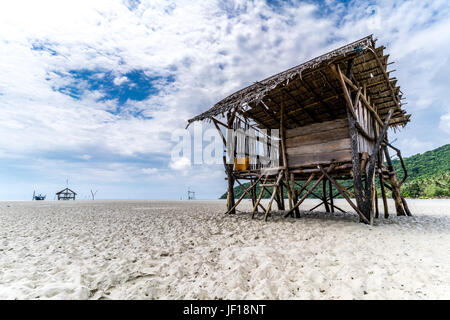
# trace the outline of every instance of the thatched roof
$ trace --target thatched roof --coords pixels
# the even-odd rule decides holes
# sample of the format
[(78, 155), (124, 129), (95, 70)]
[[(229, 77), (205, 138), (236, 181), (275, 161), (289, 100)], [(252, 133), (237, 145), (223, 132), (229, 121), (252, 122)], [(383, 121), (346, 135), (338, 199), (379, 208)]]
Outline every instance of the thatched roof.
[(68, 193), (77, 195), (75, 194), (78, 194), (74, 191), (68, 188), (66, 188), (56, 193), (56, 195), (58, 195), (62, 193)]
[(375, 42), (371, 35), (325, 54), (263, 80), (255, 83), (234, 93), (215, 104), (212, 108), (189, 120), (189, 124), (195, 121), (210, 119), (234, 109), (243, 117), (252, 119), (262, 127), (275, 128), (279, 125), (279, 118), (280, 104), (284, 103), (289, 127), (297, 127), (316, 122), (328, 121), (346, 116), (345, 101), (340, 84), (331, 72), (329, 67), (332, 63), (345, 72), (349, 60), (353, 58), (353, 72), (352, 81), (360, 87), (366, 86), (368, 95), (383, 120), (390, 108), (394, 107), (395, 111), (391, 121), (391, 126), (405, 125), (409, 120), (410, 116), (401, 107), (400, 100), (402, 99), (400, 89), (395, 78), (387, 78), (389, 74), (387, 70), (388, 60), (388, 55), (384, 55), (384, 46), (375, 47)]

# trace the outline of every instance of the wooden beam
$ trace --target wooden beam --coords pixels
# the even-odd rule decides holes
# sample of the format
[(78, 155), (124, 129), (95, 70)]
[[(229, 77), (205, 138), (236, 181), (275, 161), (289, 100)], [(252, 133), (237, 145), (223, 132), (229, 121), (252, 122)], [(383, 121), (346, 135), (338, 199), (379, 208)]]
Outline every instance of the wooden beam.
[(307, 114), (314, 122), (318, 122), (317, 118), (306, 108), (305, 107), (300, 101), (293, 96), (292, 95), (286, 88), (283, 88), (283, 89), (288, 96), (296, 103), (297, 103), (301, 110)]
[(273, 188), (273, 192), (268, 204), (265, 214), (264, 219), (266, 222), (271, 208), (272, 203), (278, 191), (279, 184), (283, 176), (283, 175), (284, 170), (279, 172), (275, 185)]
[[(283, 107), (281, 106), (285, 103), (281, 102), (281, 105), (271, 96), (267, 94), (267, 96), (272, 103), (276, 105), (279, 109), (278, 115), (280, 115), (280, 122), (281, 120), (281, 115)], [(294, 122), (297, 126), (301, 126), (301, 123), (297, 120), (294, 118), (289, 118), (290, 121)]]
[(334, 117), (336, 116), (336, 113), (329, 104), (324, 101), (317, 93), (314, 89), (305, 79), (299, 78), (300, 82), (304, 84), (309, 90), (312, 93), (316, 100), (318, 100), (321, 105), (327, 109), (329, 114)]
[(394, 90), (392, 86), (388, 75), (384, 67), (377, 54), (373, 48), (369, 47), (368, 49), (372, 52), (379, 66), (382, 71), (384, 77), (387, 84), (391, 90), (392, 97), (395, 102), (396, 102), (398, 106), (400, 103), (395, 95)]
[(278, 124), (279, 123), (279, 119), (276, 116), (265, 103), (264, 103), (262, 99), (260, 102), (262, 106), (261, 109), (272, 119)]
[(242, 200), (249, 191), (260, 181), (263, 176), (262, 175), (246, 190), (245, 190), (241, 196), (231, 209), (226, 212), (226, 214), (228, 214), (234, 210)]
[[(284, 217), (286, 218), (288, 216), (295, 210), (295, 208), (299, 207), (302, 202), (307, 198), (323, 179), (324, 175), (321, 175), (314, 184), (311, 189), (306, 192), (302, 197), (295, 205), (295, 206), (286, 213)], [(306, 188), (307, 184), (305, 182), (304, 188)], [(309, 179), (307, 180), (309, 181), (308, 184), (310, 183)]]
[(213, 118), (210, 119), (212, 119), (215, 126), (220, 135), (225, 146), (226, 146), (226, 140), (218, 125), (218, 123), (219, 121)]
[[(381, 143), (385, 138), (385, 135), (387, 131), (390, 119), (393, 113), (394, 109), (391, 109), (386, 117), (384, 126), (383, 126), (381, 131), (378, 136), (377, 140), (374, 147), (373, 148), (372, 153), (370, 157), (369, 164), (367, 172), (367, 181), (372, 181), (374, 175), (375, 165), (377, 158), (378, 153), (380, 149)], [(368, 190), (368, 186), (366, 186), (367, 191)]]
[[(245, 188), (245, 187), (236, 177), (235, 175), (235, 180), (244, 190)], [(258, 204), (261, 208), (261, 209), (265, 211), (265, 209), (259, 202)], [(255, 199), (255, 200), (254, 202), (252, 197), (253, 206), (257, 205), (256, 204), (256, 198)], [(256, 184), (253, 189), (254, 191), (256, 188)], [(253, 181), (250, 182), (253, 183)], [(256, 197), (256, 195), (255, 193), (255, 197)], [(253, 191), (251, 192), (253, 193)], [(253, 198), (253, 194), (252, 195)]]
[(329, 179), (333, 185), (337, 188), (340, 193), (346, 200), (357, 213), (360, 217), (362, 221), (363, 221), (367, 224), (369, 224), (369, 222), (365, 216), (351, 200), (346, 194), (343, 190), (342, 191), (338, 185), (337, 185), (335, 180), (329, 174), (328, 176), (327, 170), (326, 172), (320, 164), (318, 167), (321, 171), (322, 171), (323, 175)]
[[(290, 210), (293, 206), (293, 199), (289, 182), (289, 175), (287, 154), (286, 150), (285, 141), (285, 129), (284, 125), (285, 113), (284, 107), (285, 108), (284, 102), (283, 101), (281, 105), (280, 124), (280, 131), (281, 149), (283, 161), (283, 165), (286, 169), (284, 170), (286, 189), (287, 189), (289, 204), (289, 205)], [(284, 197), (282, 193), (283, 199), (282, 198), (283, 204), (284, 207)]]
[[(253, 209), (252, 215), (252, 219), (253, 219), (255, 214), (257, 210), (257, 208), (262, 198), (264, 192), (264, 188), (262, 187), (261, 186), (261, 190), (256, 202), (256, 203)], [(265, 178), (264, 182), (262, 183), (264, 184), (266, 183), (268, 179), (268, 174)]]
[[(337, 66), (337, 71), (335, 66), (334, 65), (330, 65), (330, 69), (332, 74), (340, 80), (341, 82), (344, 81), (344, 83), (348, 84), (350, 88), (354, 91), (358, 91), (358, 87), (347, 77), (341, 73), (339, 73), (340, 69), (339, 70), (339, 66)], [(362, 95), (361, 100), (362, 102), (373, 115), (378, 123), (382, 126), (383, 125), (383, 121), (381, 119), (378, 114), (370, 104), (367, 99), (363, 96)], [(344, 96), (346, 99), (347, 101), (347, 97)]]

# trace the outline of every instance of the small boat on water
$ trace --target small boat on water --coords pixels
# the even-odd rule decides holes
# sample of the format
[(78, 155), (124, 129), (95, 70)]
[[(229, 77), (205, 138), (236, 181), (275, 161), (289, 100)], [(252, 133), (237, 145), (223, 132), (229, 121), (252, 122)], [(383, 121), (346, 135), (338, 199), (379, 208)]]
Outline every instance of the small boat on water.
[(36, 195), (34, 191), (33, 193), (33, 199), (31, 200), (44, 200), (46, 199), (46, 195), (41, 195), (43, 194)]

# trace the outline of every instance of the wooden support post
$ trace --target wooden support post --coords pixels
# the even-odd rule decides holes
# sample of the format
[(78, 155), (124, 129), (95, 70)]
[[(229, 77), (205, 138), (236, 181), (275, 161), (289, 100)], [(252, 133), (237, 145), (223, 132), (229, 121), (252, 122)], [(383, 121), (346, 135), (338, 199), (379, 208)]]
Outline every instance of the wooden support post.
[[(299, 201), (295, 204), (293, 208), (288, 211), (284, 217), (286, 217), (290, 215), (295, 209), (295, 208), (299, 207), (302, 202), (308, 197), (319, 184), (322, 180), (324, 177), (323, 173), (317, 180), (311, 188), (311, 189), (306, 192)], [(307, 187), (314, 177), (315, 173), (312, 173), (299, 192), (299, 195)], [(328, 169), (330, 172), (336, 166), (332, 163)]]
[[(295, 176), (292, 172), (290, 175), (292, 188), (293, 194), (293, 204), (297, 202), (298, 200), (298, 195), (297, 191), (295, 187)], [(300, 217), (300, 212), (298, 207), (294, 209), (295, 215), (295, 217), (298, 218)], [(293, 206), (289, 208), (291, 210)]]
[(235, 210), (235, 209), (245, 196), (257, 183), (261, 180), (262, 176), (258, 178), (256, 182), (251, 185), (248, 189), (246, 189), (238, 200), (233, 206), (232, 208), (227, 211), (227, 214), (229, 214), (233, 211)]
[(403, 207), (403, 203), (401, 198), (400, 189), (394, 167), (393, 166), (388, 150), (386, 146), (385, 145), (383, 149), (385, 154), (386, 160), (388, 167), (389, 173), (389, 177), (388, 181), (391, 186), (392, 190), (392, 196), (395, 204), (397, 216), (407, 216)]
[[(257, 211), (258, 206), (261, 200), (265, 189), (262, 187), (261, 186), (261, 190), (256, 202), (256, 203), (253, 208), (252, 217), (253, 220), (255, 214)], [(267, 175), (264, 180), (263, 184), (265, 184), (266, 183), (268, 179), (268, 175)]]
[(383, 175), (381, 171), (382, 165), (382, 156), (381, 149), (378, 153), (378, 173), (380, 185), (382, 199), (383, 201), (384, 213), (384, 217), (386, 220), (389, 216), (389, 211), (388, 206), (386, 193), (385, 189), (385, 185)]
[[(229, 154), (229, 158), (231, 163), (227, 164), (225, 162), (225, 167), (227, 175), (228, 180), (227, 201), (227, 210), (230, 214), (234, 214), (236, 213), (234, 209), (231, 209), (234, 207), (235, 203), (234, 190), (234, 185), (233, 166), (235, 147), (234, 145), (233, 150), (227, 150), (227, 153), (230, 152), (234, 154)], [(235, 116), (235, 111), (227, 113), (227, 116), (228, 130), (232, 130), (232, 126)]]
[[(376, 176), (372, 176), (372, 178), (370, 182), (371, 194), (372, 196), (371, 202), (371, 206), (372, 210), (370, 212), (370, 224), (373, 225), (374, 219), (374, 209), (372, 208), (376, 207), (377, 209), (375, 210), (378, 210), (378, 206), (374, 204), (377, 201), (376, 196), (376, 192), (375, 181), (374, 177)], [(368, 183), (370, 183), (369, 182), (365, 182)]]
[[(339, 78), (347, 105), (347, 116), (349, 123), (349, 129), (351, 142), (352, 164), (353, 169), (352, 170), (353, 176), (354, 192), (358, 208), (364, 208), (364, 191), (361, 174), (360, 165), (359, 153), (358, 148), (358, 131), (356, 127), (356, 117), (353, 104), (352, 103), (350, 95), (350, 91), (345, 84), (343, 76), (341, 71), (338, 66), (338, 72)], [(351, 78), (351, 71), (353, 60), (349, 64), (347, 74), (347, 78)], [(364, 220), (368, 221), (366, 216)]]
[(374, 183), (374, 190), (375, 206), (375, 218), (379, 219), (379, 213), (378, 196), (376, 186)]
[[(252, 206), (254, 206), (256, 202), (256, 188), (257, 184), (255, 184), (253, 188), (252, 188), (250, 192), (251, 192)], [(250, 183), (253, 184), (254, 179), (250, 179)]]
[(322, 198), (325, 209), (325, 210), (327, 213), (331, 212), (327, 200), (327, 192), (326, 188), (327, 180), (325, 177), (322, 181)]
[(341, 190), (335, 182), (336, 182), (332, 177), (328, 175), (327, 171), (324, 170), (322, 166), (319, 165), (319, 167), (323, 174), (325, 176), (329, 179), (338, 190), (340, 193), (347, 201), (357, 213), (360, 217), (360, 218), (364, 223), (368, 224), (370, 223), (368, 219), (365, 216), (359, 209), (348, 197), (344, 191), (345, 190)]
[(227, 213), (231, 214), (235, 214), (236, 213), (234, 209), (235, 205), (234, 188), (234, 178), (232, 174), (232, 171), (233, 165), (228, 165), (227, 174), (228, 182), (227, 201)]
[[(279, 189), (280, 189), (279, 187), (277, 191), (274, 199), (277, 205), (277, 211), (278, 211), (282, 210), (282, 206), (280, 196)], [(274, 187), (273, 190), (275, 189)]]
[(271, 208), (272, 203), (276, 194), (277, 194), (279, 185), (284, 173), (283, 171), (279, 171), (281, 172), (279, 173), (275, 184), (273, 187), (273, 192), (268, 204), (265, 214), (264, 219), (266, 222)]
[(410, 211), (406, 201), (404, 197), (402, 195), (401, 198), (405, 211), (408, 216), (412, 216), (412, 213)]
[[(287, 190), (289, 204), (289, 208), (292, 209), (293, 203), (293, 199), (289, 181), (289, 173), (287, 155), (285, 144), (285, 125), (284, 121), (285, 117), (285, 103), (283, 102), (281, 103), (280, 118), (280, 132), (281, 148), (284, 170), (286, 188)], [(283, 209), (284, 210), (285, 210), (284, 203), (284, 193), (282, 193)]]
[[(256, 203), (256, 191), (257, 183), (252, 190), (252, 191), (250, 192), (255, 194), (255, 202), (253, 204), (254, 207)], [(234, 180), (244, 189), (246, 189), (244, 185), (237, 179)], [(265, 208), (260, 204), (262, 203), (259, 203), (258, 206), (262, 208), (261, 209), (265, 212)], [(255, 181), (251, 182), (252, 183)]]
[(281, 206), (280, 210), (285, 210), (284, 191), (284, 184), (282, 180), (279, 187), (280, 202)]
[(332, 184), (330, 180), (328, 180), (329, 186), (328, 185), (329, 189), (329, 196), (331, 208), (331, 212), (334, 213), (334, 208), (335, 208), (334, 204), (333, 195)]

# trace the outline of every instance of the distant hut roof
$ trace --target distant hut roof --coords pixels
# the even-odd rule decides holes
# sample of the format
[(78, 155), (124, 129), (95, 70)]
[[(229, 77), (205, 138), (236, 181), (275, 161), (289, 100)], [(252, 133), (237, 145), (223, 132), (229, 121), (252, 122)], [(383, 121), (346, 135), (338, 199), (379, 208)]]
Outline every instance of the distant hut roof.
[(66, 188), (56, 193), (56, 195), (58, 195), (62, 193), (67, 192), (67, 191), (76, 195), (77, 193), (72, 190), (68, 188)]
[(349, 60), (353, 58), (353, 71), (351, 80), (359, 86), (367, 88), (367, 95), (371, 97), (371, 101), (375, 106), (380, 117), (384, 121), (389, 109), (394, 107), (394, 113), (390, 122), (390, 126), (405, 126), (411, 117), (402, 108), (401, 100), (402, 94), (395, 78), (390, 78), (387, 69), (389, 55), (384, 55), (385, 46), (376, 47), (371, 34), (357, 41), (351, 43), (292, 68), (255, 83), (234, 93), (215, 104), (212, 108), (189, 120), (188, 125), (192, 122), (211, 118), (234, 109), (244, 117), (252, 119), (262, 127), (271, 128), (276, 128), (280, 125), (276, 115), (281, 109), (280, 104), (284, 103), (288, 121), (286, 127), (295, 127), (302, 126), (317, 122), (327, 121), (346, 116), (344, 95), (339, 82), (333, 75), (329, 66), (332, 64), (338, 67), (345, 73)]

